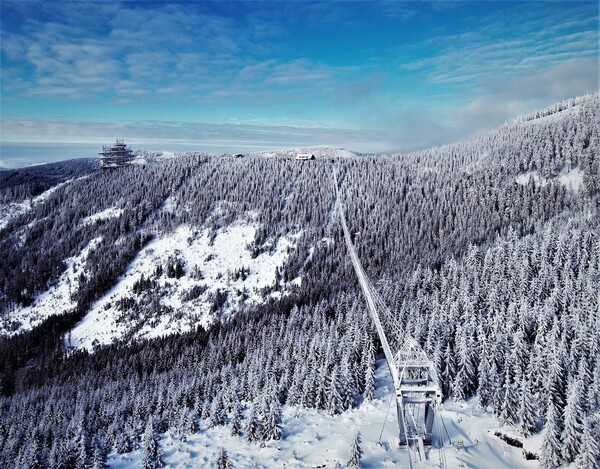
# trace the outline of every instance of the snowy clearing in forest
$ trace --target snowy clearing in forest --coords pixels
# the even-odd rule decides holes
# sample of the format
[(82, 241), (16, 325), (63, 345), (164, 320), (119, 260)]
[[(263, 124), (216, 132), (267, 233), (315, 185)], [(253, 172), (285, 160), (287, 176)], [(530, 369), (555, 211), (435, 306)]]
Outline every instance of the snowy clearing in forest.
[(123, 209), (114, 207), (110, 207), (102, 211), (84, 218), (82, 221), (83, 225), (91, 224), (97, 221), (102, 221), (107, 220), (113, 218), (117, 218), (121, 216), (124, 211)]
[(567, 172), (563, 170), (559, 176), (558, 180), (562, 185), (578, 194), (583, 186), (583, 178), (584, 174), (579, 168), (575, 168)]
[[(152, 338), (191, 330), (199, 325), (206, 326), (219, 317), (225, 319), (245, 304), (257, 304), (265, 301), (263, 289), (279, 285), (285, 291), (286, 285), (278, 281), (277, 270), (282, 268), (291, 251), (295, 248), (299, 233), (278, 239), (275, 244), (268, 242), (253, 254), (250, 247), (255, 238), (257, 227), (246, 222), (237, 222), (214, 231), (182, 226), (172, 233), (153, 241), (140, 252), (113, 288), (96, 302), (84, 319), (72, 330), (67, 339), (67, 346), (91, 349), (97, 344), (108, 344), (118, 339), (131, 338)], [(280, 291), (272, 291), (271, 296), (281, 295)]]
[[(361, 463), (364, 469), (395, 468), (410, 468), (407, 450), (397, 446), (398, 430), (393, 395), (393, 385), (385, 360), (379, 360), (376, 372), (376, 386), (375, 399), (336, 416), (330, 416), (324, 411), (286, 406), (282, 408), (283, 439), (279, 441), (268, 441), (263, 446), (246, 442), (243, 436), (231, 436), (230, 425), (210, 428), (203, 422), (199, 431), (184, 438), (171, 431), (161, 436), (160, 445), (167, 468), (182, 468), (215, 467), (220, 448), (225, 448), (234, 468), (334, 468), (338, 462), (345, 468), (349, 457), (351, 444), (357, 431), (361, 432), (363, 454)], [(444, 434), (445, 448), (444, 452), (448, 468), (515, 469), (540, 468), (539, 462), (524, 460), (520, 449), (510, 446), (493, 434), (500, 426), (493, 417), (476, 409), (478, 402), (474, 399), (466, 403), (446, 402), (441, 414), (454, 447)], [(140, 467), (142, 451), (138, 450), (125, 454), (112, 453), (108, 459), (108, 467), (116, 469), (131, 469)], [(414, 468), (441, 467), (438, 448), (426, 447), (429, 461), (416, 463), (413, 458)]]
[(550, 181), (555, 179), (566, 188), (578, 194), (583, 185), (583, 180), (584, 174), (577, 166), (569, 171), (563, 169), (556, 178), (547, 178), (540, 176), (538, 172), (532, 171), (518, 175), (515, 179), (516, 182), (521, 185), (527, 185), (532, 178), (535, 185), (539, 187), (543, 187), (548, 185)]
[(65, 260), (67, 268), (60, 278), (57, 284), (38, 296), (30, 306), (20, 308), (11, 312), (5, 317), (0, 320), (0, 335), (11, 335), (31, 329), (40, 324), (50, 316), (56, 314), (63, 314), (73, 309), (76, 305), (71, 296), (79, 288), (79, 276), (85, 274), (85, 263), (90, 251), (101, 242), (102, 238), (98, 237), (89, 242), (79, 255)]

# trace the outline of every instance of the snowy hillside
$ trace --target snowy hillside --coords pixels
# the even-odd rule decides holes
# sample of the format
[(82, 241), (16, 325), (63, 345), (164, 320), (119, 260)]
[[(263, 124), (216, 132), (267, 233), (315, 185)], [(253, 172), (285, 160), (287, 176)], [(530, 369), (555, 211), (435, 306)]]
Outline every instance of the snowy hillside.
[[(64, 182), (59, 183), (40, 194), (34, 197), (23, 200), (19, 202), (11, 202), (4, 204), (0, 204), (0, 230), (8, 225), (10, 222), (18, 217), (28, 213), (35, 207), (40, 205), (47, 200), (58, 190), (62, 187), (74, 181), (74, 179), (71, 179)], [(82, 177), (76, 180), (84, 180), (87, 176)]]
[[(244, 155), (146, 154), (136, 164), (102, 172), (97, 163), (72, 161), (53, 166), (0, 173), (0, 354), (0, 467), (29, 466), (140, 467), (140, 461), (156, 465), (161, 458), (172, 467), (213, 467), (226, 454), (238, 467), (347, 467), (351, 449), (365, 467), (407, 467), (407, 453), (397, 447), (394, 402), (388, 415), (390, 381), (381, 357), (386, 342), (392, 356), (409, 344), (426, 358), (428, 378), (408, 376), (409, 385), (429, 386), (443, 396), (445, 428), (432, 430), (446, 441), (446, 467), (552, 467), (595, 468), (600, 458), (600, 301), (598, 283), (600, 264), (599, 95), (557, 105), (467, 140), (406, 155), (360, 155), (335, 147), (298, 148)], [(440, 467), (440, 452), (430, 447), (428, 464), (414, 467)], [(377, 322), (367, 308), (361, 284), (380, 312)], [(422, 429), (423, 412), (412, 416), (411, 428)], [(315, 153), (314, 161), (296, 161), (297, 153)]]
[(530, 171), (526, 173), (518, 175), (514, 180), (519, 184), (524, 185), (532, 181), (538, 186), (546, 186), (553, 179), (558, 181), (561, 185), (577, 194), (579, 193), (583, 186), (584, 173), (578, 168), (574, 168), (570, 170), (563, 168), (558, 175), (548, 178), (541, 176), (535, 171)]
[[(272, 295), (279, 295), (286, 290), (286, 285), (278, 285), (278, 272), (295, 246), (299, 233), (280, 238), (275, 245), (262, 246), (262, 252), (254, 255), (251, 249), (257, 230), (254, 225), (238, 222), (211, 233), (208, 229), (198, 230), (183, 225), (173, 233), (152, 242), (143, 249), (119, 279), (116, 285), (94, 304), (82, 321), (69, 333), (67, 346), (91, 348), (129, 337), (150, 338), (189, 331), (200, 325), (206, 327), (217, 319), (224, 320), (247, 304), (261, 304), (270, 295), (264, 292), (267, 288), (276, 288)], [(289, 286), (301, 283), (299, 278), (291, 282)]]
[(82, 275), (85, 279), (85, 264), (90, 251), (94, 249), (100, 242), (102, 238), (95, 238), (75, 257), (67, 259), (65, 263), (67, 268), (60, 277), (58, 283), (37, 297), (31, 305), (12, 311), (10, 315), (3, 317), (0, 322), (0, 333), (10, 336), (33, 328), (40, 325), (51, 315), (62, 314), (72, 311), (76, 306), (74, 299), (74, 294), (79, 287)]

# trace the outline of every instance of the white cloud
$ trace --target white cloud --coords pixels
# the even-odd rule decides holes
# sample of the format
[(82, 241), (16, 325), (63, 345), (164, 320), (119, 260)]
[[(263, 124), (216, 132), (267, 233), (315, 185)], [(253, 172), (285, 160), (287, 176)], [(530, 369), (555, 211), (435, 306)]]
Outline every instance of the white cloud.
[(209, 151), (227, 151), (234, 148), (252, 150), (311, 145), (335, 145), (359, 151), (381, 151), (389, 149), (390, 135), (383, 131), (301, 127), (295, 126), (212, 124), (185, 122), (156, 122), (152, 121), (128, 124), (39, 120), (33, 119), (11, 119), (3, 118), (1, 122), (3, 130), (3, 140), (10, 142), (37, 142), (101, 144), (112, 141), (115, 136), (125, 136), (130, 143), (164, 145), (166, 150), (171, 145), (194, 148), (203, 146)]

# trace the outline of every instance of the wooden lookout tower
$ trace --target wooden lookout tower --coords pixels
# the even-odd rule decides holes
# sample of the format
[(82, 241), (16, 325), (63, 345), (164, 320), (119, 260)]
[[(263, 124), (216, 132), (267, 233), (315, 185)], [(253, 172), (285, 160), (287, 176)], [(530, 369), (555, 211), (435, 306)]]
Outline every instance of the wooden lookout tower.
[(125, 144), (123, 139), (116, 139), (116, 143), (113, 146), (103, 145), (103, 151), (99, 153), (100, 157), (100, 163), (102, 168), (113, 168), (125, 166), (130, 164), (134, 158), (133, 151)]

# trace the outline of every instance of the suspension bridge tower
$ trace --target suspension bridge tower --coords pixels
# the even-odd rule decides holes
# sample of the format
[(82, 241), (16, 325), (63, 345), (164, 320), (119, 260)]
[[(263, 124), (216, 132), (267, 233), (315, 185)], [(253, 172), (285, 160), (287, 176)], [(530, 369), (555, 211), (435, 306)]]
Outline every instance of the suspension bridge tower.
[(381, 319), (393, 320), (391, 312), (374, 287), (362, 266), (351, 237), (347, 224), (335, 168), (333, 168), (333, 176), (336, 195), (336, 203), (347, 247), (349, 253), (369, 310), (377, 331), (394, 384), (398, 420), (399, 444), (408, 448), (409, 466), (413, 468), (413, 458), (417, 461), (425, 461), (427, 457), (425, 450), (426, 445), (435, 445), (439, 448), (440, 464), (446, 467), (443, 451), (443, 441), (441, 427), (441, 416), (437, 417), (441, 405), (442, 395), (434, 365), (417, 342), (411, 337), (406, 335), (399, 350), (393, 355)]

